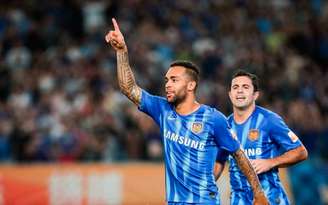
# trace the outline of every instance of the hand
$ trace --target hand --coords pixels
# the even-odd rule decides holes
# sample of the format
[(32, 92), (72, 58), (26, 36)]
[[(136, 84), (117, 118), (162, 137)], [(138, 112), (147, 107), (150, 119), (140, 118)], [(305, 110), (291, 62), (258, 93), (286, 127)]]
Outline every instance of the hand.
[(127, 48), (124, 39), (123, 34), (122, 34), (118, 25), (115, 19), (116, 18), (112, 18), (112, 22), (114, 27), (114, 31), (112, 30), (107, 33), (105, 37), (106, 42), (111, 44), (112, 47), (117, 51), (123, 50), (127, 50)]
[(254, 198), (253, 205), (270, 205), (270, 204), (265, 195), (263, 192), (258, 192), (258, 193), (254, 195)]
[(259, 174), (263, 173), (268, 171), (274, 167), (274, 164), (272, 160), (270, 159), (256, 159), (254, 160), (250, 160), (251, 163), (256, 173)]

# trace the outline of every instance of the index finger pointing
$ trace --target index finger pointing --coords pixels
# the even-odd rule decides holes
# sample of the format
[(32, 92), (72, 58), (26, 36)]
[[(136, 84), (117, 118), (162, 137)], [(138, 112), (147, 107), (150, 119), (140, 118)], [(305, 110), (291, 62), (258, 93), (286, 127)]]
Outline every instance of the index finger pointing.
[(120, 31), (120, 29), (118, 25), (116, 20), (114, 19), (116, 18), (112, 18), (112, 21), (114, 28), (115, 31)]

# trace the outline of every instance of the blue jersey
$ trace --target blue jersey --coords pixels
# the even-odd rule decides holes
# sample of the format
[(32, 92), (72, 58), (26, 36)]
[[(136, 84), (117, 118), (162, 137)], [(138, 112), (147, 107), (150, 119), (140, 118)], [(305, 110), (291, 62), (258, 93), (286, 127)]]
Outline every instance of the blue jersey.
[[(234, 120), (232, 114), (228, 119), (229, 124), (239, 140), (241, 145), (249, 159), (267, 159), (276, 157), (287, 151), (296, 148), (302, 144), (297, 137), (287, 126), (279, 115), (260, 106), (256, 106), (255, 110), (245, 122), (241, 124), (237, 124)], [(238, 167), (235, 161), (232, 157), (229, 157), (230, 167), (229, 166), (231, 190), (231, 204), (246, 205), (252, 205), (253, 195), (250, 185), (247, 180)], [(262, 186), (271, 204), (275, 204), (284, 205), (289, 203), (278, 176), (278, 168), (275, 168), (267, 172), (263, 173), (258, 176)], [(221, 153), (218, 157), (222, 162), (225, 156)]]
[(223, 149), (227, 152), (234, 152), (238, 150), (240, 146), (237, 140), (233, 139), (225, 116), (215, 109), (205, 105), (201, 105), (199, 109), (188, 115), (179, 115), (171, 104), (164, 98), (151, 95), (143, 90), (139, 109), (152, 117), (155, 122), (159, 125), (161, 134), (163, 138), (165, 161), (166, 200), (169, 202), (178, 202), (215, 205), (219, 204), (219, 196), (213, 173), (214, 163), (219, 149)]

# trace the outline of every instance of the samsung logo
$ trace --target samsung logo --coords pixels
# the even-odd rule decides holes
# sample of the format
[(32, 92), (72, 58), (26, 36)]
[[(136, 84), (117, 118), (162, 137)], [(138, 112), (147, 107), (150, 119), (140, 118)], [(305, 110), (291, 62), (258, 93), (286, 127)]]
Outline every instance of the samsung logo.
[(193, 140), (189, 138), (184, 136), (180, 136), (176, 133), (171, 132), (167, 130), (164, 130), (164, 135), (165, 139), (167, 139), (182, 145), (196, 149), (200, 150), (204, 150), (205, 148), (205, 143), (203, 143), (199, 141)]

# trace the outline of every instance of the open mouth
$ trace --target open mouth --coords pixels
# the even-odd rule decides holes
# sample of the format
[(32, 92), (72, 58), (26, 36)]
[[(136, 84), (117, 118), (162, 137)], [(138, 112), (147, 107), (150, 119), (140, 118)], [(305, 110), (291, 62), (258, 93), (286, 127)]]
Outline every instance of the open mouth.
[(174, 92), (170, 91), (166, 91), (166, 95), (168, 98), (173, 96), (174, 94)]
[(246, 97), (242, 96), (238, 96), (235, 98), (239, 101), (242, 101), (246, 99)]

